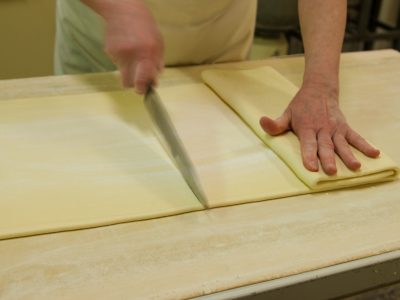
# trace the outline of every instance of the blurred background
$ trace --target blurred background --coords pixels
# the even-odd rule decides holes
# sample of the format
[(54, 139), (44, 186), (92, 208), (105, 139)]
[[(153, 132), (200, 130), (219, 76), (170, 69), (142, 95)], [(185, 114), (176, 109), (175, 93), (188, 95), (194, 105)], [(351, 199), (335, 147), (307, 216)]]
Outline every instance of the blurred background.
[[(53, 75), (53, 52), (55, 28), (55, 0), (0, 0), (0, 79), (5, 79)], [(400, 51), (400, 0), (348, 0), (348, 17), (345, 41), (343, 51), (361, 51), (375, 49), (393, 48)], [(259, 0), (259, 6), (254, 44), (250, 59), (260, 59), (272, 56), (303, 53), (299, 28), (297, 10), (297, 0)]]

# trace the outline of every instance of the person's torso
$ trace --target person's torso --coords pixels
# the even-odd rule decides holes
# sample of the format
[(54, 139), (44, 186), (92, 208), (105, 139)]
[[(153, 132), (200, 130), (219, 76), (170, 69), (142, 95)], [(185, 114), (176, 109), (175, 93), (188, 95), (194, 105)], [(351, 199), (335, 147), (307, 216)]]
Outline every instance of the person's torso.
[[(247, 57), (252, 41), (256, 14), (257, 0), (144, 0), (156, 19), (165, 42), (165, 64), (170, 66), (208, 63), (243, 60)], [(99, 71), (112, 68), (112, 64), (103, 51), (104, 24), (100, 17), (78, 0), (59, 0), (57, 9), (58, 17), (57, 39), (58, 55), (66, 54), (87, 56), (85, 60), (91, 62), (95, 66), (93, 71)], [(75, 47), (77, 51), (63, 51), (62, 47)]]

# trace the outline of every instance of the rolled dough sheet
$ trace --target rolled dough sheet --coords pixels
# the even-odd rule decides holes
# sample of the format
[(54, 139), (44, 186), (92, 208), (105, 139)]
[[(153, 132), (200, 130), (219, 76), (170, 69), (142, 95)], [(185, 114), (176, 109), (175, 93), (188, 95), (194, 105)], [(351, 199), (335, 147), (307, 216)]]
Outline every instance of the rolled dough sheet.
[[(0, 239), (28, 235), (93, 227), (164, 216), (203, 209), (156, 138), (141, 98), (128, 91), (0, 101), (0, 208)], [(309, 193), (322, 188), (329, 189), (345, 186), (338, 181), (329, 181), (311, 190), (303, 181), (309, 184), (310, 180), (292, 172), (290, 162), (299, 158), (289, 152), (298, 149), (295, 137), (284, 135), (282, 145), (291, 156), (285, 158), (286, 153), (278, 152), (280, 146), (269, 142), (270, 148), (262, 141), (270, 141), (253, 127), (263, 140), (259, 139), (245, 123), (203, 82), (159, 88), (159, 93), (194, 164), (200, 181), (211, 207), (216, 207)], [(225, 72), (205, 73), (205, 77), (222, 88), (221, 95), (230, 90), (228, 101), (250, 125), (264, 113), (250, 107), (259, 86), (247, 78), (247, 72)], [(262, 69), (261, 75), (276, 79), (277, 83), (266, 90), (261, 82), (262, 93), (286, 94), (281, 91), (295, 90), (270, 69)], [(395, 166), (385, 157), (375, 161), (383, 163), (377, 167), (388, 171), (378, 172), (373, 182), (392, 179)], [(231, 95), (241, 95), (236, 80), (240, 79), (247, 105)], [(273, 101), (272, 106), (277, 112), (281, 109), (279, 101)], [(345, 185), (359, 184), (357, 177), (348, 181)], [(362, 183), (371, 182), (371, 177), (363, 177)], [(284, 142), (289, 136), (290, 147)]]
[(361, 169), (355, 172), (348, 169), (337, 156), (336, 160), (338, 169), (336, 176), (329, 176), (324, 173), (321, 167), (319, 172), (311, 172), (305, 169), (302, 163), (299, 141), (292, 131), (277, 137), (272, 137), (266, 134), (259, 125), (260, 116), (267, 115), (273, 118), (279, 117), (299, 89), (271, 67), (262, 67), (254, 69), (236, 71), (232, 70), (209, 70), (202, 73), (203, 80), (235, 111), (239, 114), (242, 118), (252, 129), (293, 171), (309, 188), (315, 191), (327, 190), (359, 185), (393, 180), (397, 178), (398, 170), (397, 166), (388, 156), (383, 153), (376, 159), (369, 158), (353, 148), (353, 152), (362, 164)]
[(118, 92), (85, 94), (80, 95), (0, 101), (0, 239), (36, 234), (84, 228), (163, 216), (198, 210), (202, 207), (164, 151), (155, 137), (151, 128), (151, 122), (144, 108), (142, 99), (127, 90)]
[[(2, 146), (0, 161), (2, 166), (0, 196), (1, 211), (0, 226), (0, 238), (6, 238), (74, 229), (79, 229), (170, 215), (203, 209), (155, 137), (152, 128), (152, 122), (144, 108), (142, 99), (127, 91), (66, 96), (13, 100), (0, 102), (0, 142)], [(267, 146), (255, 136), (245, 123), (203, 83), (197, 83), (158, 89), (196, 167), (211, 207), (258, 201), (310, 192), (309, 190)]]

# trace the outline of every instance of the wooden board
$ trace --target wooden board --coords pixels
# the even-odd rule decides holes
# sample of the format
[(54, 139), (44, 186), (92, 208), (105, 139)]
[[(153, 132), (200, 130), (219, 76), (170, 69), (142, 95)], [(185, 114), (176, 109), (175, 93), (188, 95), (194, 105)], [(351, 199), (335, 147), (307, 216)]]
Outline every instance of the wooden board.
[[(400, 249), (400, 182), (386, 184), (229, 207), (165, 218), (79, 231), (0, 241), (0, 299), (58, 299), (160, 298), (172, 299), (195, 296), (287, 276)], [(352, 126), (374, 143), (383, 147), (386, 153), (399, 163), (400, 145), (395, 135), (400, 129), (400, 108), (398, 98), (400, 90), (400, 55), (393, 51), (343, 54), (341, 96), (351, 98), (343, 108)], [(82, 93), (97, 90), (119, 89), (118, 81), (112, 73), (95, 75), (54, 77), (0, 82), (1, 99), (5, 99), (46, 95)], [(275, 68), (297, 85), (301, 82), (303, 61), (300, 56), (256, 62), (239, 63), (236, 67), (269, 65)], [(198, 81), (200, 71), (211, 66), (192, 68), (167, 70), (162, 81), (163, 86)]]

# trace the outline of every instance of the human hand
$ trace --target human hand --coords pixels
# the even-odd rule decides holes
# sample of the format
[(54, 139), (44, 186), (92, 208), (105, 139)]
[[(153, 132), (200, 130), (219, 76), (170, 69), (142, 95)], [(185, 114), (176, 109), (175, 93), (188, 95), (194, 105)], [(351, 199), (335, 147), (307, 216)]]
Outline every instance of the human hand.
[(103, 14), (106, 24), (105, 45), (105, 51), (119, 68), (123, 85), (126, 87), (134, 87), (137, 93), (142, 94), (146, 92), (149, 86), (157, 84), (157, 78), (163, 67), (163, 43), (161, 35), (154, 20), (149, 11), (141, 0), (132, 0), (128, 1), (115, 1), (111, 9), (107, 13)]
[(328, 90), (318, 85), (308, 85), (301, 88), (282, 115), (275, 120), (273, 120), (265, 116), (260, 119), (260, 124), (265, 131), (272, 136), (279, 135), (291, 129), (298, 137), (300, 141), (303, 164), (307, 170), (316, 172), (319, 168), (318, 158), (320, 161), (324, 172), (329, 175), (334, 175), (337, 171), (335, 159), (335, 151), (350, 170), (358, 170), (361, 166), (360, 162), (356, 159), (351, 150), (350, 144), (367, 156), (373, 158), (379, 156), (380, 151), (373, 147), (367, 142), (347, 124), (345, 117), (339, 108), (337, 89)]

